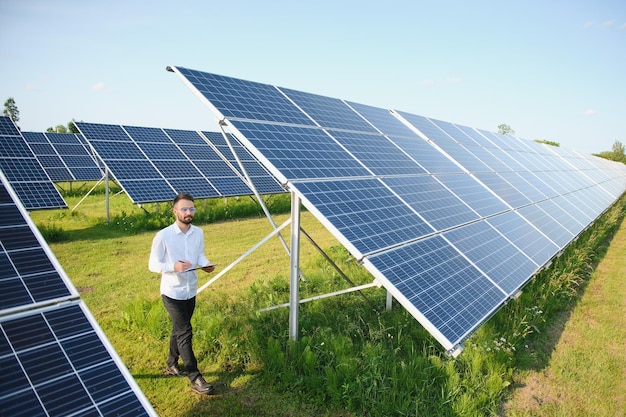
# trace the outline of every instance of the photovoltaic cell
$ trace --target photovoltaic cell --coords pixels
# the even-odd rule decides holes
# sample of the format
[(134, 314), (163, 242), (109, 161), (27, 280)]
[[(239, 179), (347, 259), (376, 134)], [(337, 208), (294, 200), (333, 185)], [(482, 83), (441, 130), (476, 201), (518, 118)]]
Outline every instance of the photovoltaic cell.
[(374, 179), (365, 180), (310, 182), (298, 183), (296, 187), (317, 210), (334, 225), (345, 238), (343, 242), (349, 242), (362, 254), (380, 250), (398, 243), (412, 240), (432, 233), (434, 229), (426, 224), (421, 218), (379, 181)]
[(22, 203), (28, 210), (66, 208), (66, 204), (50, 178), (29, 147), (24, 138), (9, 117), (0, 115), (0, 168), (18, 195)]
[(365, 167), (326, 133), (320, 129), (283, 125), (272, 125), (263, 123), (236, 121), (234, 125), (269, 161), (282, 176), (278, 178), (282, 183), (294, 180), (322, 178), (334, 178), (359, 176), (368, 177), (372, 175)]
[(410, 312), (449, 350), (454, 349), (528, 282), (530, 278), (626, 190), (626, 169), (601, 160), (503, 135), (393, 110), (388, 110), (308, 93), (174, 67), (173, 71), (224, 121), (223, 125), (289, 190), (298, 195), (304, 204), (393, 295)]
[(80, 134), (71, 134), (51, 133), (45, 132), (45, 136), (70, 172), (74, 181), (96, 181), (101, 179), (104, 175), (101, 165), (91, 151)]
[(0, 294), (0, 366), (4, 373), (0, 381), (0, 415), (5, 416), (89, 416), (157, 416), (118, 357), (84, 304), (78, 297), (78, 293), (62, 270), (21, 204), (4, 175), (0, 172), (0, 280), (3, 290)]
[[(117, 126), (78, 122), (77, 126), (104, 162), (115, 179), (134, 202), (170, 201), (176, 194), (186, 192), (200, 198), (248, 195), (253, 193), (242, 174), (220, 154), (215, 149), (201, 132), (133, 126)], [(279, 183), (264, 169), (257, 169), (262, 165), (248, 154), (245, 163), (252, 168), (257, 168), (256, 176), (252, 178), (260, 194), (280, 193), (284, 192)]]
[(127, 416), (156, 416), (145, 399), (139, 399), (137, 385), (131, 384), (111, 355), (102, 336), (95, 331), (96, 322), (91, 321), (82, 300), (67, 305), (31, 311), (20, 315), (0, 317), (0, 362), (6, 373), (0, 381), (0, 413), (7, 416), (66, 415)]
[(530, 258), (509, 242), (499, 233), (485, 221), (480, 221), (443, 233), (445, 238), (493, 281), (505, 294), (512, 294), (524, 284), (537, 270), (538, 265)]
[(468, 336), (468, 331), (491, 315), (506, 299), (506, 295), (499, 289), (483, 274), (474, 267), (439, 235), (434, 237), (371, 256), (367, 259), (391, 284), (390, 292), (411, 312), (426, 318), (426, 325), (432, 333), (439, 333), (447, 340), (461, 340)]
[(439, 231), (458, 226), (478, 219), (479, 215), (440, 183), (435, 177), (429, 176), (387, 178), (381, 179), (384, 183), (427, 221), (435, 230)]
[(290, 98), (299, 108), (316, 122), (320, 126), (324, 128), (337, 129), (343, 129), (367, 133), (377, 133), (375, 129), (341, 100), (284, 88), (279, 89)]
[(295, 106), (276, 88), (268, 85), (211, 74), (180, 68), (186, 79), (202, 88), (201, 92), (217, 110), (225, 117), (288, 123), (298, 125), (305, 125), (314, 126), (314, 122)]

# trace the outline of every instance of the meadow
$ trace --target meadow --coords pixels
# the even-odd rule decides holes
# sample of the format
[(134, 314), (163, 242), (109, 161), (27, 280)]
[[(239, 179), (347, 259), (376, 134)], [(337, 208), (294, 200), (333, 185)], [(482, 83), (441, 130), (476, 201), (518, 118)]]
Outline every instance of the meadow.
[[(217, 388), (215, 396), (203, 397), (191, 393), (187, 379), (162, 375), (167, 355), (169, 321), (159, 295), (159, 277), (146, 269), (150, 245), (156, 230), (172, 222), (168, 203), (133, 206), (126, 195), (117, 193), (110, 198), (111, 222), (105, 222), (106, 204), (101, 186), (76, 206), (88, 188), (64, 187), (64, 197), (73, 210), (38, 211), (30, 214), (90, 310), (160, 416), (330, 416), (482, 416), (501, 415), (512, 408), (502, 407), (531, 371), (547, 368), (564, 327), (584, 293), (594, 270), (603, 257), (626, 212), (626, 197), (620, 200), (526, 286), (521, 296), (506, 305), (466, 341), (463, 353), (456, 358), (447, 357), (435, 340), (396, 302), (391, 310), (385, 310), (386, 291), (379, 287), (300, 305), (299, 336), (297, 342), (288, 338), (288, 309), (261, 312), (260, 309), (289, 301), (289, 257), (277, 237), (271, 239), (200, 294), (194, 319), (194, 347), (205, 378)], [(207, 257), (218, 265), (215, 273), (199, 275), (203, 284), (270, 233), (273, 229), (252, 197), (197, 201), (196, 224), (205, 230)], [(305, 277), (300, 284), (301, 299), (349, 287), (347, 283), (313, 246), (302, 240), (301, 268)], [(356, 285), (372, 282), (372, 278), (317, 220), (306, 212), (302, 212), (302, 227)], [(289, 219), (289, 195), (266, 197), (277, 225)], [(623, 388), (621, 369), (606, 375), (611, 385)], [(613, 415), (609, 409), (596, 409), (596, 415)]]

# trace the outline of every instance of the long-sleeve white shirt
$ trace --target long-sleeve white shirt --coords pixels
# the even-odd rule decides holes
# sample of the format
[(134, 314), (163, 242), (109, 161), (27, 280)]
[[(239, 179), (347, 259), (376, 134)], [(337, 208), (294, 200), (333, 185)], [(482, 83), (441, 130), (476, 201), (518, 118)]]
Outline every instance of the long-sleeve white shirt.
[(183, 233), (176, 223), (173, 224), (159, 231), (153, 239), (149, 261), (149, 271), (162, 274), (160, 289), (160, 293), (174, 299), (185, 300), (196, 296), (198, 279), (197, 271), (179, 272), (174, 271), (174, 264), (182, 260), (187, 260), (192, 263), (193, 267), (203, 267), (210, 263), (204, 253), (204, 235), (203, 230), (192, 224), (187, 232)]

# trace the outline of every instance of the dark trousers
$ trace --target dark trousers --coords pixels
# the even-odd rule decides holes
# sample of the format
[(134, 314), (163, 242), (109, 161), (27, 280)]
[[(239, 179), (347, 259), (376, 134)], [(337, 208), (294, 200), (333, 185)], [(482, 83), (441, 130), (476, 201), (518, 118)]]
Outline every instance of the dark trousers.
[(168, 367), (177, 364), (180, 356), (188, 373), (189, 380), (193, 382), (197, 377), (201, 376), (197, 366), (197, 361), (192, 348), (192, 329), (191, 320), (195, 307), (196, 297), (186, 300), (178, 300), (162, 295), (163, 302), (172, 322), (172, 330), (170, 340), (169, 354), (167, 363)]

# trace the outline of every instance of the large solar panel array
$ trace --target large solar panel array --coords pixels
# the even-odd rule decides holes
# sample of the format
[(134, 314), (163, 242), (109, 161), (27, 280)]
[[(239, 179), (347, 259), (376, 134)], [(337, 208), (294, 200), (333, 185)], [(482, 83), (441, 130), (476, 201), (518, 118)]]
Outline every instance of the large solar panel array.
[(39, 233), (2, 172), (0, 171), (0, 283), (0, 365), (2, 372), (0, 379), (0, 416), (128, 416), (156, 416), (155, 412), (117, 355)]
[(90, 150), (81, 134), (71, 134), (32, 132), (21, 132), (24, 138), (52, 181), (95, 181), (104, 177), (104, 172), (99, 166), (97, 160)]
[(0, 168), (3, 172), (24, 205), (28, 210), (66, 208), (67, 205), (47, 174), (25, 141), (22, 135), (10, 118), (6, 116), (0, 116)]
[[(247, 185), (231, 153), (223, 155), (208, 141), (215, 141), (219, 144), (226, 143), (221, 134), (214, 132), (199, 132), (180, 130), (77, 122), (76, 125), (119, 184), (129, 196), (134, 203), (169, 201), (178, 193), (187, 192), (198, 198), (205, 198), (247, 195), (252, 194), (251, 188)], [(271, 194), (284, 192), (283, 188), (247, 150), (239, 145), (236, 149), (260, 194)]]
[(523, 286), (535, 274), (608, 208), (626, 190), (626, 166), (568, 150), (405, 113), (179, 67), (171, 67), (216, 115), (229, 132), (235, 135), (274, 175), (302, 200), (305, 205), (424, 327), (449, 351), (458, 350), (459, 345)]

